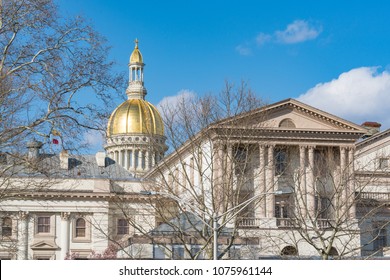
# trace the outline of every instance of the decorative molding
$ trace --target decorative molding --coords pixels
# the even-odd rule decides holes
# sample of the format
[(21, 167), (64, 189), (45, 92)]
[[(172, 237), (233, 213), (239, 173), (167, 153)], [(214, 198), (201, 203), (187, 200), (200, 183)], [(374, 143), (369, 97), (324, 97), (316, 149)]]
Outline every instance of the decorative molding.
[(65, 221), (68, 221), (70, 219), (71, 213), (69, 212), (61, 212), (61, 219)]
[(23, 221), (26, 221), (29, 217), (29, 212), (25, 211), (19, 211), (18, 214), (19, 219)]

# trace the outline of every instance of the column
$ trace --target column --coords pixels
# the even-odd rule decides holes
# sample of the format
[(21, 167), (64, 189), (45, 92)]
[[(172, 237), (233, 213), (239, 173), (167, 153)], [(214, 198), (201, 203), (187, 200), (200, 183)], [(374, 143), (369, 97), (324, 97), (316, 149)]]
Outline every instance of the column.
[(124, 158), (125, 162), (124, 167), (127, 171), (129, 168), (129, 152), (128, 150), (124, 150)]
[(119, 165), (123, 167), (123, 151), (121, 150), (119, 150), (119, 157), (118, 162), (119, 160)]
[(19, 213), (18, 230), (18, 252), (17, 259), (20, 260), (28, 260), (28, 243), (29, 237), (28, 226), (29, 214), (28, 212), (20, 211)]
[(145, 153), (145, 169), (148, 170), (150, 169), (150, 164), (149, 166), (150, 159), (149, 161), (150, 154), (148, 150), (146, 150)]
[(68, 212), (62, 212), (61, 215), (61, 222), (60, 229), (61, 233), (60, 238), (60, 244), (61, 250), (60, 259), (63, 260), (65, 259), (67, 253), (69, 253), (70, 235), (70, 228), (69, 223), (70, 213)]
[(212, 187), (213, 195), (213, 202), (215, 207), (215, 211), (218, 211), (219, 207), (222, 203), (222, 183), (223, 181), (221, 176), (222, 174), (222, 168), (223, 154), (222, 147), (221, 143), (217, 142), (214, 142), (213, 153), (214, 155), (212, 160), (213, 162), (212, 168), (213, 174), (213, 189)]
[(307, 211), (306, 190), (306, 151), (307, 147), (305, 146), (299, 146), (299, 158), (300, 162), (299, 169), (297, 176), (297, 183), (298, 189), (296, 192), (296, 196), (299, 209), (295, 209), (300, 212), (298, 212), (298, 216), (305, 218), (307, 215)]
[(145, 150), (142, 150), (140, 153), (141, 157), (140, 158), (140, 163), (142, 170), (145, 170), (146, 168), (146, 156), (145, 152), (146, 154)]
[(348, 183), (348, 191), (347, 195), (349, 203), (348, 202), (349, 208), (349, 217), (353, 219), (357, 218), (356, 217), (356, 213), (355, 194), (355, 188), (354, 167), (354, 147), (350, 147), (348, 151), (348, 171), (349, 175), (348, 178), (349, 178)]
[(132, 152), (133, 153), (132, 156), (132, 169), (135, 170), (136, 170), (137, 165), (136, 164), (137, 152), (134, 148)]
[[(262, 193), (266, 193), (265, 171), (266, 167), (265, 156), (265, 146), (261, 144), (259, 146), (259, 185), (255, 190), (255, 195), (257, 195)], [(262, 195), (259, 200), (259, 203), (256, 208), (255, 213), (256, 218), (262, 218), (266, 217), (266, 195)]]
[[(267, 193), (275, 192), (274, 191), (274, 176), (275, 172), (274, 167), (275, 169), (274, 162), (274, 146), (269, 144), (268, 149), (268, 155), (266, 171), (266, 188)], [(273, 194), (267, 194), (266, 197), (266, 216), (269, 218), (273, 218), (274, 216), (275, 200), (275, 195)]]
[(339, 200), (337, 206), (339, 213), (339, 218), (342, 216), (346, 215), (347, 206), (346, 208), (347, 200), (346, 201), (347, 197), (346, 189), (347, 191), (346, 180), (347, 176), (346, 159), (346, 148), (341, 146), (340, 151), (340, 173), (341, 171), (340, 178), (340, 185), (335, 187), (338, 189), (336, 190), (337, 194), (336, 195)]
[(306, 195), (307, 205), (307, 213), (310, 217), (314, 217), (315, 215), (315, 187), (314, 166), (314, 148), (315, 147), (311, 146), (308, 149), (308, 161), (309, 163), (307, 177), (306, 189), (307, 191)]

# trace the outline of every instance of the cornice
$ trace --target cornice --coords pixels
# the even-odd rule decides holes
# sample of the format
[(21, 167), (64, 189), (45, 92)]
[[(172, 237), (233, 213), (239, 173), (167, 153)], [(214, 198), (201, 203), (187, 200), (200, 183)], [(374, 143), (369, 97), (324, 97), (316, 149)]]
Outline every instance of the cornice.
[(54, 200), (52, 199), (65, 200), (73, 199), (76, 200), (101, 200), (110, 201), (121, 200), (125, 200), (144, 201), (149, 199), (142, 194), (134, 193), (114, 193), (92, 192), (59, 192), (61, 191), (56, 192), (52, 191), (53, 192), (42, 192), (20, 193), (13, 193), (15, 194), (10, 193), (8, 196), (9, 199), (41, 199), (48, 200), (46, 199)]

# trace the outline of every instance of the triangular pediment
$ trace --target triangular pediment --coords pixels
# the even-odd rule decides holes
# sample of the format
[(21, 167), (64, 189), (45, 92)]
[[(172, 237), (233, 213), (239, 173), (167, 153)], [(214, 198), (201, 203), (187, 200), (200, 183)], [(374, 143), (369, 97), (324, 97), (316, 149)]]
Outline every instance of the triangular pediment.
[(34, 250), (55, 250), (59, 248), (54, 242), (48, 241), (39, 241), (31, 245), (31, 249)]
[(305, 104), (293, 99), (287, 99), (255, 110), (242, 115), (224, 120), (219, 124), (225, 126), (238, 125), (250, 128), (259, 128), (279, 130), (322, 131), (342, 131), (361, 132), (362, 134), (366, 132), (364, 128), (358, 125), (338, 117)]

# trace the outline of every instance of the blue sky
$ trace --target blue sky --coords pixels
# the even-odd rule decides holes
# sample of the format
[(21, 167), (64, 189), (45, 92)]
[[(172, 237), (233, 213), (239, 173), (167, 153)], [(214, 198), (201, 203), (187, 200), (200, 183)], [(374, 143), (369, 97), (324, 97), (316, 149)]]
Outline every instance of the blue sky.
[(105, 36), (112, 47), (110, 55), (117, 63), (117, 69), (127, 75), (127, 63), (134, 46), (134, 39), (139, 38), (139, 46), (145, 61), (145, 85), (148, 91), (147, 100), (156, 105), (166, 97), (171, 97), (189, 91), (201, 95), (207, 93), (219, 93), (225, 80), (236, 83), (245, 80), (256, 93), (268, 102), (275, 102), (287, 98), (294, 98), (357, 123), (368, 120), (382, 122), (382, 129), (390, 128), (390, 118), (387, 113), (390, 101), (390, 2), (384, 1), (245, 1), (195, 1), (69, 0), (59, 1), (62, 13), (84, 15), (99, 32)]

